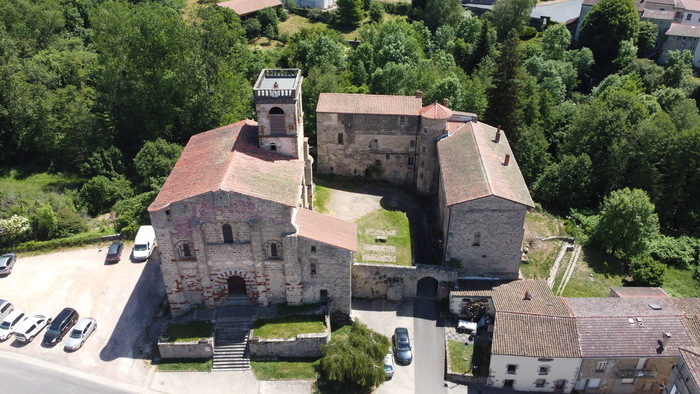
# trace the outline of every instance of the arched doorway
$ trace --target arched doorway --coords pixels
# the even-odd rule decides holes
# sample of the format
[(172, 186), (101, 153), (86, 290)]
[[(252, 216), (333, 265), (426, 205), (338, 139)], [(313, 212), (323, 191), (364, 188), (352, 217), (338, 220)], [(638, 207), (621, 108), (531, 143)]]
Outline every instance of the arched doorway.
[(228, 291), (228, 295), (246, 295), (246, 286), (245, 281), (242, 277), (238, 276), (232, 276), (227, 279)]
[(432, 298), (436, 297), (437, 293), (438, 285), (438, 281), (431, 277), (426, 277), (419, 280), (417, 284), (417, 291), (416, 295), (419, 297), (428, 297)]

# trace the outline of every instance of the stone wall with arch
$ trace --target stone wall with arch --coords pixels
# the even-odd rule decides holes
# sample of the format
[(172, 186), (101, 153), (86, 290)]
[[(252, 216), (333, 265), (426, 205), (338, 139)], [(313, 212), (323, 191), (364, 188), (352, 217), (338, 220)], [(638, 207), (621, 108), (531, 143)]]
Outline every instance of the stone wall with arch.
[(228, 295), (228, 279), (233, 276), (239, 276), (245, 281), (246, 287), (246, 294), (253, 302), (257, 304), (259, 295), (257, 289), (254, 274), (248, 272), (248, 271), (237, 269), (232, 269), (228, 270), (223, 270), (212, 276), (212, 295), (214, 304), (219, 305)]
[(352, 268), (352, 293), (354, 298), (373, 299), (386, 299), (392, 301), (400, 301), (404, 299), (416, 297), (417, 293), (418, 283), (421, 279), (432, 278), (438, 281), (437, 298), (444, 298), (448, 296), (448, 290), (444, 283), (453, 282), (460, 276), (458, 271), (439, 266), (430, 265), (402, 266), (383, 264), (367, 264), (355, 263)]

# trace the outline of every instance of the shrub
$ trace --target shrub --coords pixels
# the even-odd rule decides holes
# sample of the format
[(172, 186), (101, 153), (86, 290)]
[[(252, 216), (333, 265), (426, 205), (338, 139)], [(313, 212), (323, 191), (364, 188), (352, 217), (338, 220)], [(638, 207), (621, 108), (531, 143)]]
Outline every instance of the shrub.
[(86, 219), (71, 206), (67, 204), (61, 204), (56, 210), (56, 217), (58, 221), (58, 237), (65, 237), (87, 231), (88, 228)]
[(151, 192), (143, 193), (131, 198), (119, 201), (114, 205), (114, 209), (117, 215), (114, 225), (115, 231), (122, 234), (125, 237), (130, 238), (134, 237), (140, 226), (146, 224), (150, 223), (150, 218), (147, 209), (151, 202), (154, 200), (158, 193), (156, 190)]
[(29, 219), (34, 236), (38, 240), (45, 240), (50, 239), (58, 233), (58, 220), (51, 205), (47, 204), (42, 204)]
[(84, 233), (65, 238), (60, 238), (44, 241), (30, 241), (19, 244), (15, 249), (20, 252), (34, 251), (51, 250), (59, 248), (80, 246), (92, 243), (98, 242), (101, 237), (108, 234), (104, 231), (94, 231), (92, 232)]
[(680, 269), (686, 269), (695, 263), (697, 258), (695, 246), (696, 242), (692, 237), (684, 236), (677, 238), (661, 235), (650, 243), (650, 254), (652, 258), (665, 264), (674, 266)]
[(131, 197), (133, 193), (130, 182), (122, 176), (116, 176), (110, 179), (101, 175), (92, 178), (84, 184), (79, 193), (82, 205), (86, 208), (89, 214), (94, 216), (100, 213), (106, 212), (111, 208), (113, 204), (122, 199)]
[(529, 26), (525, 26), (523, 29), (522, 37), (520, 37), (524, 40), (526, 40), (535, 37), (537, 34), (537, 30), (533, 27)]
[(635, 258), (630, 263), (630, 274), (634, 281), (635, 285), (646, 287), (662, 287), (666, 266), (656, 261), (650, 256), (647, 255)]
[(394, 15), (409, 16), (412, 14), (413, 9), (411, 3), (407, 2), (395, 2), (391, 3), (387, 2), (388, 3), (383, 3), (384, 9), (387, 13)]
[(141, 184), (145, 190), (154, 190), (160, 188), (170, 173), (182, 152), (183, 148), (175, 143), (170, 143), (161, 138), (151, 141), (146, 141), (133, 160), (135, 169), (141, 180)]
[(280, 22), (283, 22), (289, 19), (289, 15), (288, 14), (283, 7), (279, 7), (278, 9), (277, 7), (277, 17)]
[(384, 17), (385, 11), (384, 7), (382, 3), (378, 1), (371, 1), (369, 8), (369, 16), (371, 21), (378, 23), (382, 21)]
[(243, 22), (243, 26), (246, 32), (246, 36), (250, 39), (253, 39), (261, 36), (262, 28), (260, 21), (256, 18), (250, 18)]

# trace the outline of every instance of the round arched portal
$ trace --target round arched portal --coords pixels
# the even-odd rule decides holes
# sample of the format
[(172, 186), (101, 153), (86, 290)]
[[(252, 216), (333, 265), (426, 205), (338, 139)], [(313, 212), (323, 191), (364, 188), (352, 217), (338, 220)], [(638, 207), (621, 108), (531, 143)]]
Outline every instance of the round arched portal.
[(232, 276), (227, 279), (228, 291), (228, 295), (246, 295), (246, 286), (245, 281), (242, 277), (238, 276)]
[(419, 280), (417, 284), (417, 290), (416, 295), (420, 297), (429, 297), (433, 298), (436, 297), (438, 288), (438, 281), (431, 277), (426, 277)]

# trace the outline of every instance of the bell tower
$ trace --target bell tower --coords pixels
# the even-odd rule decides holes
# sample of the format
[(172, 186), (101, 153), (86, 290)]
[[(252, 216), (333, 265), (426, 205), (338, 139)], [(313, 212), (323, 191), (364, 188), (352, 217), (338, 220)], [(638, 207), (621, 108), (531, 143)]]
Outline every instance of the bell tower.
[(254, 87), (254, 97), (259, 128), (259, 144), (260, 148), (272, 151), (297, 159), (303, 160), (304, 154), (303, 117), (301, 94), (301, 87), (303, 78), (299, 69), (262, 69)]

